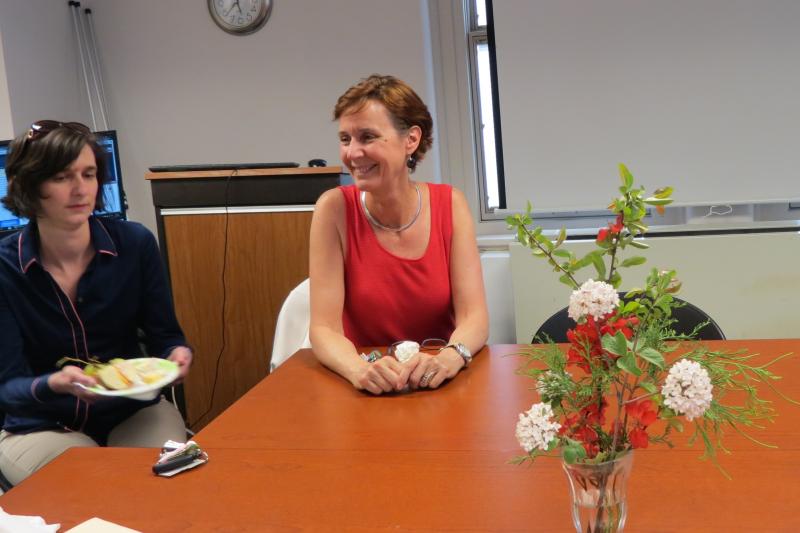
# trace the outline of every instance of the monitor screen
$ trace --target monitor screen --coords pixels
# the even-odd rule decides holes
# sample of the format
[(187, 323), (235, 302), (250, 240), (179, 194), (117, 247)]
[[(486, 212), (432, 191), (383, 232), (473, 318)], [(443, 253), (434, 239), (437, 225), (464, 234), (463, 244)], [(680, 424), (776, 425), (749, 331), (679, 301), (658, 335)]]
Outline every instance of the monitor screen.
[[(105, 208), (97, 212), (98, 216), (103, 216), (124, 219), (126, 209), (124, 191), (122, 184), (117, 138), (115, 131), (95, 132), (99, 144), (104, 148), (107, 155), (107, 179), (103, 189)], [(25, 218), (17, 217), (0, 204), (0, 234), (4, 234), (21, 228), (29, 221)], [(7, 181), (5, 169), (5, 165), (9, 149), (10, 141), (0, 141), (0, 199), (7, 194)]]

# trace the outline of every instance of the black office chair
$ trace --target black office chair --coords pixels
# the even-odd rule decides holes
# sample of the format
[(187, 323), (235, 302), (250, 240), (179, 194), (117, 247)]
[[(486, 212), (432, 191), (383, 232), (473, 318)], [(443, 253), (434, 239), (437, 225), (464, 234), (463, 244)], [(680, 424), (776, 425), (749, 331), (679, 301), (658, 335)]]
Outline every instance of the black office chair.
[[(725, 336), (716, 322), (706, 313), (694, 305), (674, 296), (675, 301), (682, 306), (673, 308), (672, 317), (675, 321), (671, 326), (677, 335), (690, 335), (696, 327), (703, 323), (707, 322), (697, 333), (695, 338), (699, 340), (724, 340)], [(575, 327), (576, 323), (567, 314), (568, 308), (566, 307), (554, 314), (544, 322), (535, 334), (532, 343), (552, 342), (563, 343), (568, 342), (566, 335), (567, 330)], [(620, 299), (625, 295), (621, 292)]]

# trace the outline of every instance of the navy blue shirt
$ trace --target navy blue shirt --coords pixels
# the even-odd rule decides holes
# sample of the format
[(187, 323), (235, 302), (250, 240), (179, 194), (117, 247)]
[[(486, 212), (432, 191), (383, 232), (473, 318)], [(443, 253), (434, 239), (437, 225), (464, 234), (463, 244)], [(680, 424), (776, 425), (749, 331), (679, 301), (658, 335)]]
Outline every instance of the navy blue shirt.
[(175, 315), (170, 293), (156, 240), (148, 230), (138, 223), (90, 217), (89, 221), (91, 241), (96, 253), (78, 283), (76, 300), (71, 301), (40, 262), (38, 233), (35, 222), (0, 241), (0, 410), (5, 412), (4, 430), (14, 433), (27, 433), (40, 430), (61, 428), (84, 432), (102, 444), (111, 429), (138, 410), (157, 401), (144, 402), (122, 398), (102, 398), (90, 405), (74, 396), (54, 393), (47, 384), (48, 376), (58, 370), (55, 363), (65, 355), (85, 360), (90, 356), (103, 362), (116, 357), (131, 358), (140, 356), (138, 329), (144, 331), (149, 355), (165, 358), (175, 346), (185, 346), (186, 342)]

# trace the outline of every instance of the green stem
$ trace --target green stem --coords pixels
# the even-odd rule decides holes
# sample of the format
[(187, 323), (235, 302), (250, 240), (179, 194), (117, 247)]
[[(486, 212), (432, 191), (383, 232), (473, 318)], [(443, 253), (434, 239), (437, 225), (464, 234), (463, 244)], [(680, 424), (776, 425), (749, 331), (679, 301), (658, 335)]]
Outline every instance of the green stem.
[(575, 278), (572, 273), (562, 267), (557, 260), (548, 249), (540, 244), (529, 230), (527, 227), (520, 225), (529, 237), (529, 242), (534, 243), (539, 250), (540, 250), (550, 259), (557, 269), (564, 273), (571, 281), (574, 289), (578, 289), (580, 285)]

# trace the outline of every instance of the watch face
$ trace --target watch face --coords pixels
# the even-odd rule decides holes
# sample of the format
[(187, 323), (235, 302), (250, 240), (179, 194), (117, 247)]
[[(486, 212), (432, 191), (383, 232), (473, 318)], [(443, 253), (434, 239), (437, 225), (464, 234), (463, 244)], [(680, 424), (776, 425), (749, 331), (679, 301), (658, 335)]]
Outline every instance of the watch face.
[(241, 35), (251, 33), (261, 28), (268, 18), (272, 5), (272, 0), (208, 0), (208, 7), (213, 20), (224, 30), (230, 33)]

